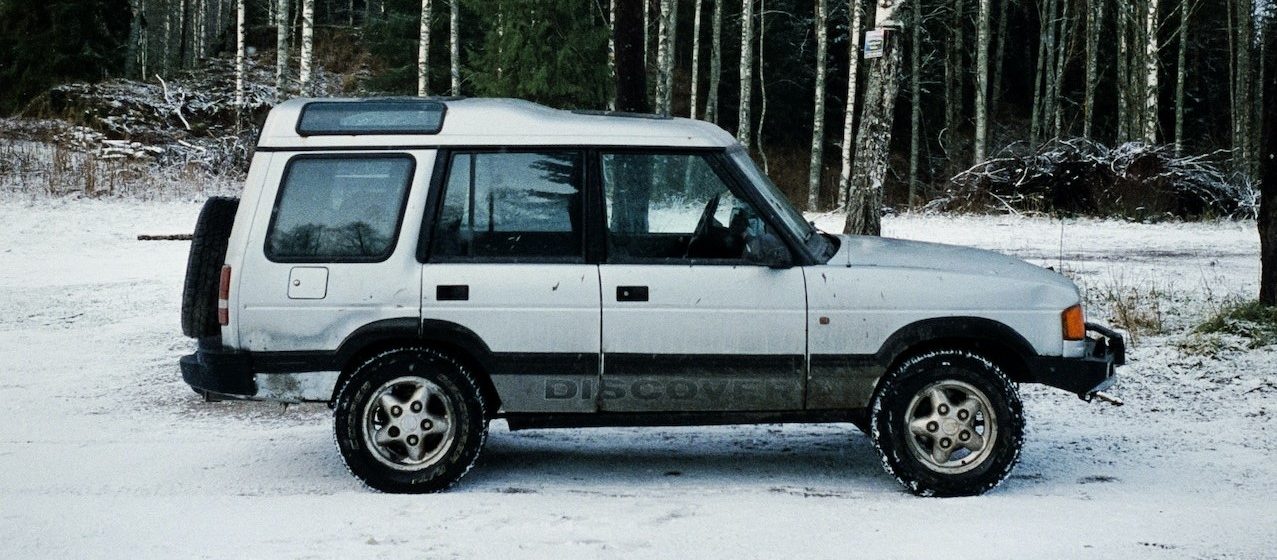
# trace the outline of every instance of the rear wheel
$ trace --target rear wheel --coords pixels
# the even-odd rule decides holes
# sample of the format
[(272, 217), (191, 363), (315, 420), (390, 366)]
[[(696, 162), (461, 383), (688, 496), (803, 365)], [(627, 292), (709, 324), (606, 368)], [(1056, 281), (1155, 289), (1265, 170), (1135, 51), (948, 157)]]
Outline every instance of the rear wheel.
[(1003, 481), (1018, 459), (1023, 439), (1023, 419), (1022, 406), (1015, 388), (998, 366), (979, 354), (961, 350), (943, 350), (925, 353), (906, 360), (885, 376), (873, 400), (871, 434), (887, 471), (915, 494), (930, 496), (962, 496), (982, 494)]
[(470, 373), (448, 356), (428, 348), (401, 348), (377, 355), (358, 366), (338, 392), (335, 409), (335, 437), (337, 445), (350, 471), (371, 488), (391, 493), (424, 493), (446, 489), (462, 477), (475, 463), (486, 436), (487, 425), (483, 399)]

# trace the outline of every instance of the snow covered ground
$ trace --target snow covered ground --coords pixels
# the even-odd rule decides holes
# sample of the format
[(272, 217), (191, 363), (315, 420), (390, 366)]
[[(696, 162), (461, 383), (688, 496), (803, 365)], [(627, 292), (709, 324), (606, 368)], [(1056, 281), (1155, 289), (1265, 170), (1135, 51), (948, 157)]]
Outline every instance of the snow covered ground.
[(913, 498), (882, 472), (869, 441), (848, 425), (810, 425), (510, 432), (497, 421), (479, 467), (447, 494), (420, 496), (381, 495), (363, 489), (345, 470), (332, 444), (331, 419), (326, 407), (202, 402), (180, 380), (176, 359), (193, 345), (179, 333), (177, 313), (187, 243), (134, 241), (136, 234), (190, 232), (198, 204), (57, 200), (0, 201), (0, 558), (199, 557), (251, 558), (478, 557), (774, 558), (779, 557), (979, 557), (1240, 558), (1273, 557), (1277, 522), (1277, 431), (1271, 428), (1277, 409), (1277, 350), (1226, 350), (1213, 358), (1184, 354), (1176, 347), (1186, 328), (1219, 302), (1253, 294), (1259, 259), (1254, 222), (1144, 225), (1084, 220), (1065, 224), (1062, 256), (1060, 222), (1009, 217), (888, 217), (888, 235), (987, 247), (1063, 268), (1086, 287), (1094, 318), (1113, 312), (1104, 295), (1126, 290), (1156, 302), (1168, 333), (1140, 336), (1116, 393), (1129, 401), (1124, 408), (1088, 403), (1054, 390), (1024, 387), (1030, 429), (1022, 461), (1008, 481), (984, 497), (946, 500)]

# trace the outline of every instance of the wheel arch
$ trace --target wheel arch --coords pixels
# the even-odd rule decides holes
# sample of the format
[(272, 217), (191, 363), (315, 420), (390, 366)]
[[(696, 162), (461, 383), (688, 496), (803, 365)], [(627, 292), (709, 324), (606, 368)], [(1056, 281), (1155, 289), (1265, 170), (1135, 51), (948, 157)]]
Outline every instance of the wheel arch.
[(996, 363), (1012, 381), (1020, 383), (1033, 381), (1028, 359), (1036, 354), (1031, 344), (1013, 328), (995, 320), (979, 317), (942, 317), (922, 320), (909, 324), (893, 333), (882, 346), (878, 354), (879, 362), (889, 371), (910, 357), (930, 351), (948, 348), (966, 349), (977, 352)]
[(378, 353), (398, 347), (425, 345), (438, 350), (461, 362), (463, 366), (471, 371), (483, 396), (489, 416), (493, 416), (500, 407), (500, 398), (489, 375), (493, 353), (478, 335), (464, 326), (447, 321), (433, 320), (422, 321), (416, 318), (407, 317), (376, 321), (357, 329), (344, 339), (336, 353), (335, 362), (340, 368), (341, 373), (336, 386), (341, 386), (359, 364)]

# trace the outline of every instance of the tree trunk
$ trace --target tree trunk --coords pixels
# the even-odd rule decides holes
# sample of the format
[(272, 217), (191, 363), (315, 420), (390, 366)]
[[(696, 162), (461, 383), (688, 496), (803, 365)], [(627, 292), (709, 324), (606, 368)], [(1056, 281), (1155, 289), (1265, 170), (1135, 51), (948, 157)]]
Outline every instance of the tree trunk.
[(885, 55), (870, 64), (868, 84), (857, 142), (854, 181), (843, 233), (862, 235), (881, 235), (881, 212), (883, 196), (883, 185), (887, 169), (895, 103), (898, 90), (898, 78), (902, 61), (901, 49), (893, 43), (896, 31), (889, 31)]
[(1146, 143), (1152, 145), (1156, 144), (1158, 140), (1159, 92), (1159, 75), (1158, 12), (1159, 0), (1145, 0), (1147, 4), (1147, 17), (1145, 23), (1146, 42), (1144, 55), (1145, 69), (1145, 92), (1144, 107), (1143, 138)]
[(1180, 27), (1178, 31), (1178, 51), (1175, 102), (1175, 136), (1174, 145), (1176, 155), (1183, 155), (1186, 81), (1187, 77), (1187, 59), (1189, 31), (1191, 21), (1192, 9), (1190, 5), (1190, 0), (1180, 0)]
[[(1258, 224), (1261, 241), (1261, 261), (1260, 302), (1270, 306), (1277, 306), (1277, 103), (1269, 102), (1259, 116), (1262, 122), (1262, 135), (1259, 149), (1261, 202)], [(1269, 14), (1263, 30), (1265, 56), (1261, 60), (1260, 74), (1264, 77), (1260, 95), (1265, 99), (1277, 100), (1277, 48), (1277, 14)]]
[(857, 104), (858, 69), (861, 58), (862, 24), (863, 12), (860, 0), (847, 0), (850, 20), (849, 29), (849, 64), (842, 139), (841, 146), (841, 166), (838, 187), (838, 209), (847, 209), (849, 202), (853, 162), (852, 157), (854, 124)]
[(243, 107), (245, 99), (245, 76), (246, 54), (246, 33), (245, 0), (236, 0), (236, 90), (235, 95), (237, 112)]
[(289, 53), (289, 22), (290, 0), (278, 0), (278, 6), (275, 12), (276, 38), (276, 56), (275, 93), (276, 101), (282, 101), (287, 93), (287, 80)]
[(1103, 28), (1104, 6), (1104, 0), (1088, 0), (1087, 18), (1085, 94), (1083, 112), (1084, 117), (1083, 134), (1084, 138), (1093, 139), (1093, 129), (1095, 118), (1095, 100), (1099, 74), (1098, 61), (1101, 33)]
[(460, 56), (459, 35), (459, 16), (460, 0), (450, 0), (450, 70), (451, 84), (450, 95), (457, 96), (461, 96)]
[(912, 8), (910, 58), (911, 122), (910, 156), (909, 161), (909, 208), (914, 208), (920, 199), (922, 188), (919, 172), (922, 140), (922, 118), (921, 95), (922, 80), (921, 73), (922, 25), (922, 1), (916, 1), (911, 4)]
[(1070, 51), (1069, 46), (1071, 26), (1071, 8), (1072, 4), (1070, 0), (1059, 0), (1061, 7), (1060, 22), (1056, 39), (1056, 64), (1053, 82), (1053, 97), (1049, 100), (1052, 111), (1053, 133), (1054, 138), (1060, 138), (1066, 135), (1063, 126), (1063, 93), (1064, 75), (1068, 64)]
[(769, 162), (763, 146), (762, 138), (767, 109), (767, 103), (764, 58), (764, 51), (766, 4), (766, 0), (759, 0), (758, 19), (758, 50), (757, 54), (758, 60), (758, 75), (760, 107), (760, 115), (755, 132), (755, 148), (762, 161), (764, 174), (769, 172)]
[(419, 34), (417, 70), (417, 96), (429, 96), (429, 52), (432, 12), (432, 0), (422, 0), (419, 27)]
[(827, 39), (827, 9), (826, 0), (816, 0), (814, 24), (817, 44), (816, 53), (816, 68), (812, 135), (808, 182), (808, 211), (815, 211), (820, 208), (819, 200), (823, 163), (826, 73)]
[(1131, 133), (1129, 125), (1130, 121), (1129, 94), (1130, 85), (1129, 66), (1129, 15), (1130, 7), (1123, 3), (1118, 3), (1116, 10), (1118, 37), (1117, 71), (1118, 77), (1116, 86), (1117, 108), (1117, 143), (1122, 143), (1130, 139)]
[(129, 38), (126, 51), (125, 75), (132, 77), (137, 77), (139, 53), (141, 38), (141, 22), (142, 18), (140, 0), (129, 0), (130, 18), (130, 27)]
[(172, 4), (172, 0), (165, 0), (163, 7), (164, 12), (162, 21), (164, 39), (162, 48), (161, 65), (160, 71), (163, 76), (168, 76), (171, 66), (171, 58), (173, 51), (173, 45), (172, 34), (173, 30), (172, 19), (173, 11)]
[(657, 58), (656, 110), (658, 114), (665, 116), (671, 115), (672, 94), (671, 90), (673, 73), (672, 61), (673, 41), (672, 35), (673, 29), (673, 19), (676, 8), (674, 0), (660, 0), (660, 11), (658, 21)]
[(301, 0), (302, 4), (301, 16), (302, 20), (300, 59), (299, 66), (299, 88), (301, 96), (309, 96), (313, 94), (312, 87), (313, 42), (314, 12), (314, 0)]
[(999, 13), (997, 33), (995, 37), (996, 46), (993, 61), (993, 73), (992, 88), (990, 94), (991, 99), (990, 108), (996, 113), (1001, 104), (1003, 91), (1003, 69), (1005, 58), (1005, 51), (1008, 35), (1008, 13), (1016, 0), (1002, 0)]
[(977, 55), (976, 71), (975, 112), (976, 128), (975, 132), (973, 165), (983, 162), (986, 158), (988, 127), (988, 107), (986, 98), (988, 90), (989, 65), (990, 17), (990, 0), (979, 0), (979, 9), (977, 27)]
[(689, 118), (696, 119), (698, 115), (698, 96), (700, 67), (700, 49), (701, 25), (703, 4), (703, 0), (695, 0), (694, 9), (692, 51), (691, 70), (690, 100)]
[(611, 111), (617, 111), (617, 106), (616, 91), (615, 87), (616, 79), (616, 47), (615, 38), (616, 12), (617, 0), (609, 0), (608, 23), (608, 57), (609, 75), (614, 86), (608, 102), (608, 109)]
[[(965, 69), (963, 55), (965, 51), (964, 22), (964, 0), (952, 0), (949, 25), (950, 34), (946, 52), (945, 78), (946, 82), (945, 99), (945, 118), (946, 152), (957, 149), (959, 142), (959, 130), (963, 112), (963, 76)], [(948, 171), (954, 171), (959, 164), (955, 153), (947, 153), (947, 167)]]
[(753, 0), (742, 0), (741, 25), (741, 48), (739, 70), (740, 96), (736, 137), (739, 142), (747, 148), (750, 144), (751, 122), (750, 99), (752, 92), (753, 38)]
[(721, 43), (722, 15), (722, 5), (724, 0), (714, 0), (714, 10), (712, 24), (710, 70), (709, 81), (706, 102), (705, 119), (710, 122), (717, 123), (719, 118), (718, 109), (718, 102), (721, 73), (721, 60), (722, 56)]
[(1033, 94), (1033, 102), (1030, 129), (1030, 145), (1036, 149), (1040, 141), (1043, 130), (1043, 119), (1045, 102), (1048, 92), (1048, 68), (1046, 61), (1052, 59), (1051, 46), (1048, 42), (1050, 32), (1053, 9), (1053, 0), (1046, 0), (1045, 4), (1038, 4), (1039, 24), (1038, 49), (1037, 55)]
[(1250, 179), (1256, 179), (1254, 153), (1251, 140), (1253, 121), (1252, 111), (1253, 79), (1251, 72), (1251, 47), (1253, 27), (1253, 8), (1251, 0), (1235, 0), (1236, 10), (1236, 52), (1233, 112), (1234, 116), (1233, 139), (1233, 156), (1236, 169)]
[(650, 111), (648, 104), (644, 55), (644, 34), (641, 25), (646, 0), (616, 0), (616, 20), (613, 30), (613, 37), (616, 47), (616, 110), (624, 112), (646, 113)]

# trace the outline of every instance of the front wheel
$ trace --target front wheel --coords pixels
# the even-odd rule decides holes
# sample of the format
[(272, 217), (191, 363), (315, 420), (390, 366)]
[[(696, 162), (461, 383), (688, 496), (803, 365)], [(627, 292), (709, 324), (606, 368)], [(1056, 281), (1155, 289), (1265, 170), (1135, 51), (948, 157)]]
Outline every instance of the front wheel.
[(871, 436), (887, 471), (915, 494), (926, 496), (965, 496), (982, 494), (1003, 481), (1018, 459), (1022, 444), (1024, 422), (1021, 402), (1013, 385), (997, 365), (979, 354), (961, 350), (931, 351), (905, 360), (885, 376), (872, 402)]
[(381, 353), (359, 365), (340, 389), (335, 402), (335, 440), (344, 460), (352, 474), (374, 489), (394, 493), (422, 493), (443, 490), (459, 480), (475, 463), (486, 436), (487, 424), (482, 396), (471, 374), (448, 356), (428, 348), (403, 348)]

